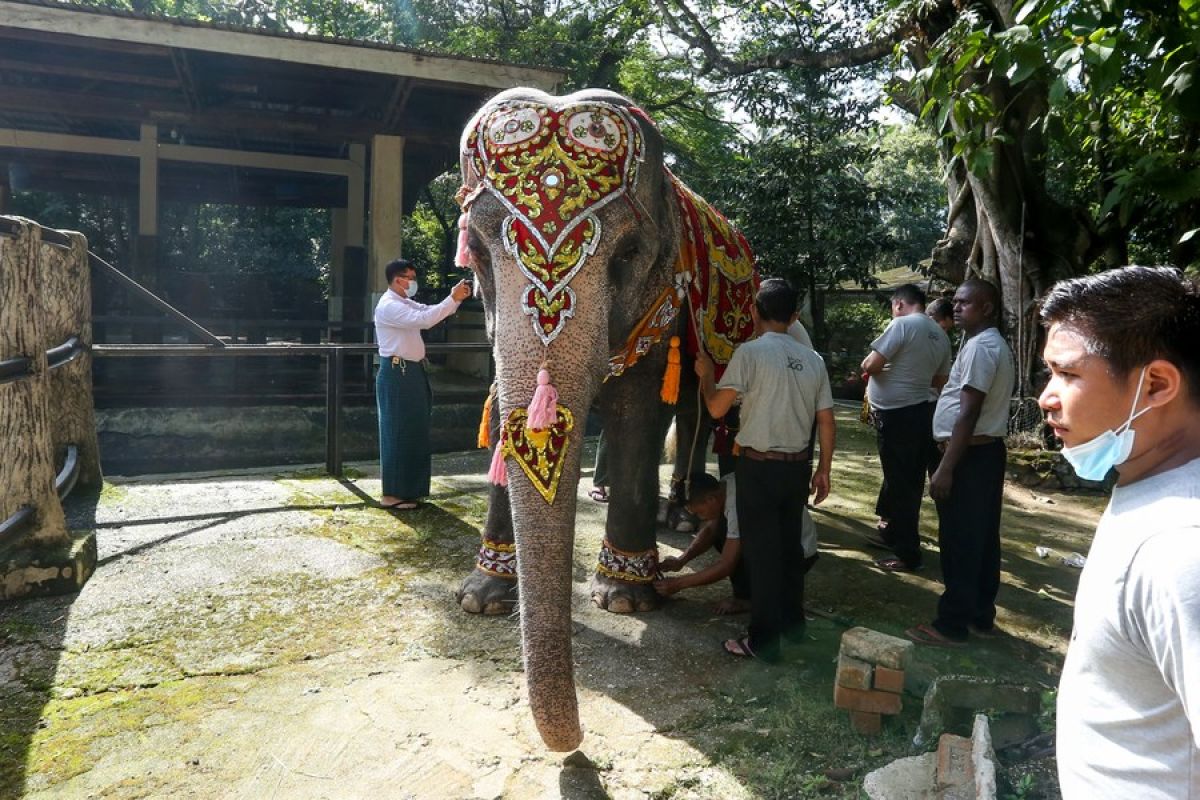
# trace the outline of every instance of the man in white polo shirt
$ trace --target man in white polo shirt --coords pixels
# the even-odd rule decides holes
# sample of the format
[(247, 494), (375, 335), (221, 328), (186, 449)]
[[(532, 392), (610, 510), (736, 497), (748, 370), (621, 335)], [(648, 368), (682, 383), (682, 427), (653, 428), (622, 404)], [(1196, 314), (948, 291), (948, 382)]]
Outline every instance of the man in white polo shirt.
[(882, 334), (871, 343), (871, 350), (860, 366), (869, 377), (867, 393), (874, 416), (883, 479), (877, 499), (876, 512), (881, 519), (871, 543), (893, 550), (894, 555), (876, 559), (876, 566), (888, 571), (914, 571), (922, 565), (919, 531), (919, 517), (929, 463), (933, 457), (932, 421), (934, 405), (930, 397), (930, 389), (944, 386), (951, 366), (949, 338), (936, 322), (925, 314), (925, 293), (912, 283), (896, 287), (891, 298), (892, 320)]
[(407, 259), (396, 259), (385, 267), (388, 289), (379, 300), (373, 315), (380, 360), (376, 381), (382, 487), (381, 506), (397, 510), (416, 509), (418, 500), (428, 495), (431, 476), (430, 419), (431, 409), (431, 392), (424, 364), (425, 345), (420, 333), (455, 313), (471, 292), (470, 284), (461, 280), (441, 303), (431, 306), (414, 301), (417, 290), (417, 270)]
[(918, 644), (953, 645), (964, 643), (972, 631), (986, 636), (995, 627), (995, 600), (1000, 584), (1000, 522), (1006, 461), (1005, 442), (1015, 375), (1012, 352), (997, 327), (1001, 308), (999, 292), (993, 284), (982, 280), (968, 280), (958, 288), (953, 299), (955, 324), (966, 336), (935, 409), (932, 432), (941, 454), (940, 462), (930, 479), (930, 493), (936, 502), (939, 519), (939, 545), (944, 587), (933, 622), (908, 629), (905, 634)]

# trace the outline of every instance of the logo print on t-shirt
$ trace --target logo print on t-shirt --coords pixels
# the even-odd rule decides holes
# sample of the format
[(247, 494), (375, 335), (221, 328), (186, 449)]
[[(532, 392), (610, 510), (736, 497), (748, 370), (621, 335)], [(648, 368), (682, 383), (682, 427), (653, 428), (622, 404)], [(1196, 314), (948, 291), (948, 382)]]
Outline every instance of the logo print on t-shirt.
[(788, 356), (787, 361), (787, 365), (788, 369), (799, 372), (804, 370), (803, 360)]

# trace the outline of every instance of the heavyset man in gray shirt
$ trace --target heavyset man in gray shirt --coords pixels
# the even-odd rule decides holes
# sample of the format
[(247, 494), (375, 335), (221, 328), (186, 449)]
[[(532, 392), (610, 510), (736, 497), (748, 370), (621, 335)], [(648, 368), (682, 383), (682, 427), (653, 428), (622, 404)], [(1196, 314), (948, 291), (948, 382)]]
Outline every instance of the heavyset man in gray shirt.
[(872, 345), (860, 368), (869, 376), (867, 394), (873, 410), (883, 477), (875, 510), (880, 518), (877, 537), (870, 538), (873, 544), (892, 550), (895, 555), (875, 560), (878, 567), (890, 571), (912, 571), (920, 567), (922, 561), (919, 537), (919, 516), (928, 467), (933, 456), (931, 426), (934, 407), (930, 389), (941, 389), (950, 371), (950, 342), (944, 330), (925, 314), (925, 293), (914, 284), (904, 284), (894, 290), (891, 300), (893, 320)]
[(995, 628), (995, 600), (1000, 581), (1000, 522), (1006, 461), (1005, 439), (1015, 375), (1012, 353), (998, 329), (1001, 296), (993, 284), (980, 280), (968, 280), (957, 289), (953, 300), (955, 324), (967, 335), (934, 410), (933, 435), (942, 456), (930, 479), (930, 492), (937, 506), (939, 521), (938, 539), (944, 587), (933, 622), (908, 629), (905, 635), (920, 644), (951, 645), (963, 643), (971, 632), (987, 636)]

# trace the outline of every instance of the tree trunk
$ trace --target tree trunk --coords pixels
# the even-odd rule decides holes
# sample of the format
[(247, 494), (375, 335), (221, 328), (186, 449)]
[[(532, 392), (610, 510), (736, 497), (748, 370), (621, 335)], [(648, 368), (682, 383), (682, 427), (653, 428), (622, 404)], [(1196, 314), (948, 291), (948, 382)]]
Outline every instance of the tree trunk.
[(30, 540), (47, 544), (69, 543), (65, 519), (55, 488), (55, 470), (50, 413), (50, 385), (47, 367), (44, 315), (39, 295), (43, 289), (39, 265), (41, 229), (35, 224), (20, 219), (21, 225), (15, 237), (0, 234), (0, 340), (0, 360), (24, 356), (32, 360), (31, 376), (0, 384), (0, 442), (4, 442), (5, 456), (0, 461), (0, 519), (6, 519), (22, 506), (32, 506), (35, 510), (33, 526), (25, 531), (15, 543)]
[(91, 355), (91, 277), (86, 237), (78, 233), (70, 233), (71, 246), (69, 250), (43, 242), (41, 246), (42, 301), (45, 312), (45, 333), (49, 347), (62, 344), (74, 336), (80, 338), (84, 351), (71, 362), (50, 372), (50, 394), (52, 405), (54, 452), (58, 456), (71, 444), (78, 448), (79, 468), (78, 482), (83, 487), (98, 488), (102, 484), (92, 392)]

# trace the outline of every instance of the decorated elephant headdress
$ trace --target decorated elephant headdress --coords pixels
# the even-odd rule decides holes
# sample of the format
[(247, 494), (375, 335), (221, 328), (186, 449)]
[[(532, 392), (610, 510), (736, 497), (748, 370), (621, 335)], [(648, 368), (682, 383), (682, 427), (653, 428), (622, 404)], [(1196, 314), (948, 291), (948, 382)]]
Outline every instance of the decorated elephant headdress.
[[(638, 212), (634, 193), (644, 164), (644, 136), (659, 134), (644, 111), (613, 94), (613, 100), (569, 97), (556, 101), (503, 96), (482, 108), (464, 132), (461, 149), (462, 184), (458, 197), (462, 210), (457, 264), (467, 267), (466, 227), (472, 203), (483, 191), (492, 194), (508, 212), (502, 226), (503, 244), (529, 283), (520, 296), (521, 309), (544, 346), (549, 347), (576, 312), (578, 300), (569, 283), (585, 267), (604, 234), (599, 210), (613, 203), (628, 203)], [(671, 332), (679, 309), (686, 301), (689, 317), (687, 347), (694, 354), (702, 345), (721, 371), (738, 344), (753, 335), (750, 308), (757, 285), (753, 253), (740, 231), (663, 166), (678, 207), (678, 239), (672, 280), (657, 297), (647, 298), (645, 310), (623, 344), (610, 355), (608, 377), (619, 376)], [(518, 409), (525, 428), (536, 433), (530, 453), (519, 452), (524, 435), (511, 435), (498, 447), (492, 475), (498, 482), (504, 478), (498, 460), (514, 454), (536, 484), (541, 476), (547, 502), (553, 502), (553, 482), (538, 467), (537, 449), (552, 455), (556, 437), (564, 442), (571, 423), (569, 412), (556, 404), (557, 396), (547, 370), (542, 370), (529, 410)], [(678, 386), (679, 356), (672, 352), (662, 398), (674, 403), (671, 385)], [(671, 336), (673, 351), (680, 344)], [(504, 431), (515, 430), (508, 420)]]

